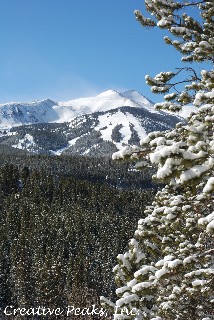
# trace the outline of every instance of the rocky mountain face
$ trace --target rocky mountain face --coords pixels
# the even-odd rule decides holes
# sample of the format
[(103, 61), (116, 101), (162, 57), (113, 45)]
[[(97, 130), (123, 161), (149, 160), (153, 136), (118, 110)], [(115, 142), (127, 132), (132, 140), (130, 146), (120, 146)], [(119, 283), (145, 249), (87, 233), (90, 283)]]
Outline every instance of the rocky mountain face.
[(45, 100), (28, 104), (19, 104), (13, 103), (0, 106), (0, 147), (6, 146), (16, 148), (29, 152), (58, 155), (65, 154), (74, 154), (92, 156), (111, 156), (113, 152), (128, 144), (138, 145), (140, 140), (148, 133), (154, 131), (164, 131), (172, 128), (183, 119), (168, 113), (155, 111), (152, 102), (147, 99), (139, 93), (133, 90), (120, 93), (110, 90), (95, 97), (84, 98), (73, 100), (63, 103), (57, 103), (50, 100)]
[(58, 115), (54, 108), (56, 104), (54, 101), (48, 99), (41, 101), (35, 101), (31, 103), (11, 103), (0, 105), (0, 129), (7, 129), (11, 127), (19, 125), (37, 123), (50, 122), (54, 121), (58, 119)]

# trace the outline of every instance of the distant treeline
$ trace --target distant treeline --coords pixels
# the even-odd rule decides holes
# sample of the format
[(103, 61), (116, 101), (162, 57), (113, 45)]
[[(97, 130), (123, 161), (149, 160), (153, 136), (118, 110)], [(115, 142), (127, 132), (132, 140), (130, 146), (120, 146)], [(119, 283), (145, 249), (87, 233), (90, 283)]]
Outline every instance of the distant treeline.
[(96, 183), (96, 182), (109, 185), (120, 188), (129, 189), (138, 189), (157, 188), (157, 186), (152, 180), (153, 169), (147, 168), (141, 171), (135, 171), (133, 163), (123, 162), (117, 162), (105, 157), (101, 158), (78, 156), (62, 156), (58, 157), (54, 156), (36, 155), (30, 154), (21, 150), (12, 148), (7, 149), (7, 146), (0, 145), (0, 167), (7, 163), (12, 163), (20, 168), (20, 169), (26, 166), (30, 169), (35, 169), (39, 171), (44, 171), (48, 174), (51, 174), (55, 176), (63, 175), (64, 176), (71, 176), (79, 180), (85, 180)]

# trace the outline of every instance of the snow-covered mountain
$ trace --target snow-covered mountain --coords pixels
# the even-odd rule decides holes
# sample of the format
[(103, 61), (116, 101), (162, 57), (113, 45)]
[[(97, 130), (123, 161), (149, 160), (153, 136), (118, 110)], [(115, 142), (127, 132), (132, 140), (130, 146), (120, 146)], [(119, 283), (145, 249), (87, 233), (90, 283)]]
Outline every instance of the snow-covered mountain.
[[(134, 107), (147, 110), (151, 113), (160, 113), (154, 109), (154, 104), (140, 93), (134, 90), (131, 90), (123, 92), (118, 92), (114, 90), (108, 90), (96, 96), (76, 99), (65, 102), (56, 102), (49, 99), (38, 101), (34, 101), (30, 103), (20, 103), (14, 102), (0, 105), (0, 130), (22, 125), (26, 124), (45, 123), (50, 123), (55, 122), (59, 123), (68, 122), (79, 116), (96, 112), (103, 112), (125, 106)], [(190, 112), (195, 110), (193, 107), (189, 107), (180, 113), (180, 117), (187, 117)]]
[(0, 145), (5, 145), (20, 149), (37, 153), (52, 154), (57, 155), (66, 154), (94, 156), (111, 156), (113, 152), (128, 144), (137, 145), (142, 138), (148, 133), (156, 130), (161, 131), (173, 128), (182, 119), (165, 113), (160, 113), (151, 112), (145, 108), (124, 106), (106, 111), (90, 113), (79, 116), (69, 122), (59, 123), (44, 123), (29, 125), (25, 125), (12, 128), (9, 131), (5, 130), (0, 136)]
[(122, 92), (118, 92), (113, 90), (109, 90), (94, 97), (82, 98), (58, 103), (51, 100), (35, 101), (31, 103), (11, 103), (0, 106), (0, 145), (7, 145), (7, 147), (11, 147), (38, 153), (53, 154), (77, 154), (93, 156), (103, 156), (110, 155), (125, 145), (130, 144), (139, 144), (139, 141), (148, 133), (154, 131), (163, 131), (172, 128), (183, 119), (169, 113), (156, 111), (152, 102), (139, 93), (133, 90)]
[(55, 102), (49, 99), (40, 101), (35, 101), (31, 103), (9, 103), (0, 105), (0, 129), (26, 124), (43, 123), (56, 122), (61, 123), (70, 121), (80, 115), (106, 111), (120, 107), (125, 106), (135, 107), (148, 109), (152, 112), (156, 112), (153, 107), (153, 103), (137, 92), (133, 90), (119, 93), (119, 92), (113, 90), (109, 90), (93, 97), (83, 98), (67, 101), (69, 102)]

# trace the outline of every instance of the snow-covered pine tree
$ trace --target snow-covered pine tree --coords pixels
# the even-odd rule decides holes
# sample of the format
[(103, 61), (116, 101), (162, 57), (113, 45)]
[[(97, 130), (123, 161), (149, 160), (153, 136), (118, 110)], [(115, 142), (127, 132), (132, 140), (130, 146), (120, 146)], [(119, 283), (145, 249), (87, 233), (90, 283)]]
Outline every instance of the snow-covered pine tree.
[[(157, 167), (156, 178), (166, 184), (162, 191), (158, 192), (153, 203), (146, 211), (147, 217), (140, 220), (134, 237), (129, 244), (129, 251), (124, 254), (118, 255), (118, 264), (114, 269), (117, 288), (117, 299), (115, 304), (101, 296), (101, 302), (111, 308), (114, 314), (114, 319), (191, 320), (209, 320), (214, 319), (214, 291), (214, 252), (213, 245), (214, 223), (214, 106), (214, 72), (208, 65), (214, 61), (214, 25), (213, 21), (214, 7), (212, 1), (203, 1), (145, 0), (146, 8), (153, 18), (145, 18), (140, 11), (135, 11), (136, 18), (143, 26), (158, 27), (168, 30), (172, 38), (168, 36), (164, 38), (165, 42), (173, 46), (182, 53), (182, 61), (187, 64), (173, 72), (162, 72), (154, 77), (146, 76), (146, 80), (154, 93), (165, 93), (164, 102), (154, 105), (158, 109), (165, 109), (176, 112), (189, 103), (198, 107), (197, 113), (191, 115), (186, 123), (180, 123), (173, 131), (150, 133), (141, 143), (141, 147), (127, 147), (113, 155), (114, 159), (127, 158), (138, 161), (140, 165), (145, 165), (145, 159)], [(196, 62), (206, 62), (206, 67), (198, 74), (194, 68)], [(187, 72), (187, 76), (181, 77), (183, 72)], [(193, 15), (189, 16), (190, 8)], [(189, 62), (194, 62), (190, 67)]]

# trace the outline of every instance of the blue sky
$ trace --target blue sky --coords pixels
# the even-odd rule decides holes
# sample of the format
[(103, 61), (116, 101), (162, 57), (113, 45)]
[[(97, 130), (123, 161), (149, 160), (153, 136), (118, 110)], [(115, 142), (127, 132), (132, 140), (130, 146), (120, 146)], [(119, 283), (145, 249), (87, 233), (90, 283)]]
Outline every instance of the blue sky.
[(109, 89), (124, 90), (133, 89), (137, 90), (155, 102), (162, 99), (151, 93), (144, 79), (146, 74), (154, 75), (161, 71), (169, 70), (181, 66), (180, 57), (170, 46), (166, 46), (162, 38), (165, 33), (158, 30), (142, 28), (135, 18), (133, 11), (137, 9), (144, 10), (143, 0), (10, 0), (0, 0), (0, 10), (1, 14), (0, 25), (0, 103), (12, 101), (28, 101), (49, 98), (59, 101), (64, 101), (75, 98), (97, 94)]

